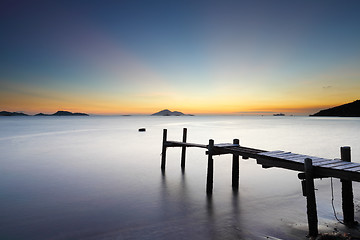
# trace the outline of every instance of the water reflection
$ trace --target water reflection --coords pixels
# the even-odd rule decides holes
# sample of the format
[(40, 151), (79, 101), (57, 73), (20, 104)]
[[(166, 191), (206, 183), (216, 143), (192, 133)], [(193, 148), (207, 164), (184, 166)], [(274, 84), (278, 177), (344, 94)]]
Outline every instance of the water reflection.
[(204, 179), (202, 188), (194, 192), (194, 182), (189, 182), (189, 178), (192, 179), (191, 175), (188, 176), (184, 171), (178, 172), (178, 176), (167, 176), (166, 171), (161, 171), (161, 184), (160, 199), (163, 222), (174, 221), (172, 226), (165, 231), (178, 231), (180, 227), (184, 232), (180, 233), (184, 238), (199, 239), (211, 239), (215, 240), (222, 239), (241, 239), (240, 208), (238, 191), (231, 191), (231, 185), (226, 195), (222, 195), (220, 192), (212, 194), (206, 194), (205, 187), (206, 179)]

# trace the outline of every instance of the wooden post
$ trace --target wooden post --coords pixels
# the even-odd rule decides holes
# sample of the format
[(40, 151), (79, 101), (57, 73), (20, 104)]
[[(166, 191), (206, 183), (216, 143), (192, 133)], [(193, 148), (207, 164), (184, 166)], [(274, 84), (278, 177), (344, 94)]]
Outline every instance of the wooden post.
[(161, 168), (163, 170), (165, 170), (166, 160), (166, 153), (167, 145), (166, 147), (167, 137), (167, 129), (163, 129), (163, 138), (162, 153)]
[(308, 158), (306, 158), (304, 162), (305, 167), (304, 165), (306, 180), (306, 188), (307, 210), (308, 223), (309, 233), (309, 237), (316, 237), (318, 234), (318, 220), (317, 215), (316, 202), (314, 186), (314, 179), (313, 177), (314, 173), (312, 164), (312, 160)]
[[(344, 224), (351, 227), (355, 225), (356, 223), (354, 220), (354, 209), (353, 196), (352, 181), (346, 180), (341, 179), (342, 187), (342, 200), (343, 218)], [(341, 160), (344, 161), (351, 162), (351, 152), (350, 147), (346, 146), (345, 147), (341, 147), (340, 151), (341, 153)]]
[(208, 195), (212, 195), (213, 187), (213, 155), (214, 140), (210, 139), (209, 141), (208, 150), (208, 162), (207, 177), (206, 192)]
[[(185, 169), (185, 165), (186, 151), (186, 146), (184, 146), (182, 147), (181, 160), (181, 167), (183, 171)], [(187, 139), (187, 128), (183, 128), (183, 142), (186, 143)]]
[[(238, 191), (239, 185), (239, 155), (237, 154), (233, 154), (232, 171), (232, 185), (233, 191)], [(233, 139), (233, 144), (238, 144), (239, 146), (239, 139)]]

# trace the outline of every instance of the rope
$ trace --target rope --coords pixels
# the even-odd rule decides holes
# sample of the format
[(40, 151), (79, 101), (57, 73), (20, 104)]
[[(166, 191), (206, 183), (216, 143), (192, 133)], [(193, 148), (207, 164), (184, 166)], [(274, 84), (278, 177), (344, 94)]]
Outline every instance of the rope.
[(338, 218), (336, 214), (336, 211), (334, 205), (334, 198), (333, 183), (333, 179), (331, 176), (330, 180), (331, 178), (331, 194), (332, 198), (331, 201), (334, 214), (334, 216), (339, 223), (343, 224), (345, 223), (340, 220)]

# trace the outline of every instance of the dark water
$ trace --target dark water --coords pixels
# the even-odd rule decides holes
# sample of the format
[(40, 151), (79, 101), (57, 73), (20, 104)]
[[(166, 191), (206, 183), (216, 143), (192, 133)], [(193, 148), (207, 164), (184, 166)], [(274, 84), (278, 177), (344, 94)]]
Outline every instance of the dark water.
[[(160, 172), (160, 161), (162, 129), (167, 127), (169, 140), (181, 140), (182, 128), (188, 127), (188, 141), (206, 144), (211, 137), (217, 142), (232, 142), (232, 138), (239, 138), (242, 145), (268, 150), (283, 150), (330, 158), (339, 158), (339, 147), (347, 145), (352, 147), (353, 162), (360, 162), (360, 120), (356, 118), (261, 117), (134, 117), (80, 117), (48, 118), (28, 117), (0, 118), (0, 239), (186, 239), (304, 239), (307, 233), (306, 202), (302, 195), (297, 173), (281, 169), (263, 169), (252, 159), (240, 161), (240, 191), (234, 195), (231, 186), (231, 155), (215, 156), (214, 191), (212, 198), (208, 198), (205, 193), (207, 159), (204, 149), (188, 149), (185, 174), (180, 169), (180, 149), (168, 149), (166, 174)], [(316, 180), (320, 232), (331, 232), (335, 228), (346, 231), (343, 227), (336, 223), (331, 206), (330, 179)], [(338, 180), (334, 180), (335, 207), (341, 218), (341, 194)], [(358, 183), (354, 183), (354, 189), (357, 221), (360, 217), (358, 212), (360, 189)], [(140, 127), (145, 127), (147, 132), (137, 132)]]

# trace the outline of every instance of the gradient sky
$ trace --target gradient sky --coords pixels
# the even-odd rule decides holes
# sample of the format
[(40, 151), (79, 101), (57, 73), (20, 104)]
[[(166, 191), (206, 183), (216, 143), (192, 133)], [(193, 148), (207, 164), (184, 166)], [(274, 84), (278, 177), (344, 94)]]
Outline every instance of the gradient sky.
[(320, 0), (284, 1), (274, 0), (226, 1), (166, 0), (162, 1), (148, 0), (104, 0), (100, 1), (82, 0), (49, 0), (45, 1), (27, 0), (2, 0), (0, 4), (0, 110), (51, 113), (60, 110), (77, 111), (98, 114), (149, 114), (166, 108), (194, 114), (269, 114), (280, 112), (299, 115), (313, 113), (320, 109), (353, 101), (360, 98), (360, 0)]

